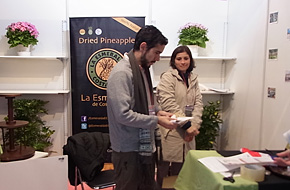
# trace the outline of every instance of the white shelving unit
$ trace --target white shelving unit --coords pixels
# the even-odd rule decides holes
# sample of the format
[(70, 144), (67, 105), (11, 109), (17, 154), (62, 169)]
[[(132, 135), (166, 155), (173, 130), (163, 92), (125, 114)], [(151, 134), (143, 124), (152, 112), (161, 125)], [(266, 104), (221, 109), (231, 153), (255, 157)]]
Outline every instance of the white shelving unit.
[[(53, 135), (53, 146), (49, 149), (58, 153), (54, 154), (62, 154), (62, 147), (68, 135), (70, 126), (70, 114), (71, 110), (70, 105), (70, 78), (69, 48), (68, 12), (70, 7), (67, 0), (54, 0), (41, 2), (34, 0), (25, 3), (19, 0), (17, 0), (12, 3), (7, 1), (2, 3), (0, 9), (0, 13), (1, 17), (0, 22), (1, 33), (0, 50), (0, 94), (20, 94), (19, 99), (39, 99), (50, 102), (45, 106), (48, 110), (48, 115), (42, 115), (44, 121), (46, 121), (46, 125), (52, 127), (56, 131)], [(36, 27), (39, 32), (38, 41), (37, 45), (33, 47), (31, 56), (16, 56), (16, 48), (9, 48), (5, 34), (5, 29), (8, 25), (18, 21), (26, 21), (32, 23)], [(3, 96), (0, 100), (0, 121), (6, 116), (7, 112), (6, 105), (7, 101)], [(8, 10), (13, 7), (13, 3), (19, 6), (14, 10), (20, 14), (15, 14)], [(37, 9), (32, 6), (28, 5), (36, 5)]]
[[(69, 105), (70, 81), (70, 66), (68, 57), (60, 55), (46, 56), (4, 56), (0, 55), (0, 94), (21, 94), (19, 98), (38, 99), (49, 101), (47, 108), (49, 111), (48, 115), (43, 116), (47, 126), (51, 126), (56, 131), (54, 135), (53, 146), (49, 148), (61, 155), (64, 138), (67, 134), (67, 129), (70, 122), (70, 117), (68, 109)], [(5, 109), (5, 105), (0, 112), (1, 117), (6, 114)], [(0, 99), (1, 106), (6, 104), (4, 97)]]
[[(67, 56), (0, 56), (0, 64), (6, 76), (2, 75), (0, 78), (0, 84), (3, 83), (0, 88), (0, 94), (66, 94), (70, 92), (68, 85), (69, 83), (69, 75), (67, 65)], [(20, 76), (18, 80), (12, 81), (13, 77), (19, 77), (19, 71), (24, 70), (27, 72), (24, 76)], [(13, 66), (18, 67), (24, 67), (22, 68), (15, 68), (17, 72), (10, 72), (8, 71), (13, 71)], [(9, 81), (10, 86), (8, 85), (5, 86), (5, 81)], [(37, 74), (39, 71), (41, 68), (42, 74)], [(35, 86), (33, 83), (40, 83)], [(19, 62), (25, 62), (20, 64)], [(59, 64), (60, 61), (62, 65)]]

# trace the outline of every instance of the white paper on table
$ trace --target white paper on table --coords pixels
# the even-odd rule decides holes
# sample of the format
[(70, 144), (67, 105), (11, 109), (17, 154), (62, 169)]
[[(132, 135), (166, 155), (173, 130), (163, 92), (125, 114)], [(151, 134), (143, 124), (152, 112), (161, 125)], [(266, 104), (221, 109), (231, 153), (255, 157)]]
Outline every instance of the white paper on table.
[(199, 161), (212, 171), (215, 172), (227, 172), (238, 168), (243, 165), (249, 164), (253, 164), (268, 165), (273, 163), (274, 162), (270, 155), (262, 153), (260, 153), (261, 157), (253, 157), (247, 152), (244, 153), (229, 157), (207, 157), (199, 159), (197, 160)]
[(251, 160), (252, 159), (251, 155), (247, 152), (233, 156), (227, 157), (222, 157), (222, 159), (220, 159), (220, 162), (225, 165), (241, 165), (245, 164), (245, 161), (243, 160), (249, 159)]
[(252, 156), (247, 152), (234, 156), (228, 157), (224, 157), (219, 161), (224, 165), (239, 165), (254, 164), (258, 164), (263, 165), (272, 164), (273, 162), (273, 160), (270, 155), (264, 153), (260, 153), (261, 157), (254, 157)]
[(225, 165), (220, 162), (220, 158), (221, 159), (225, 157), (206, 157), (204, 158), (198, 159), (199, 163), (200, 162), (213, 172), (215, 173), (218, 172), (223, 172), (230, 171), (232, 170), (240, 167), (240, 165)]

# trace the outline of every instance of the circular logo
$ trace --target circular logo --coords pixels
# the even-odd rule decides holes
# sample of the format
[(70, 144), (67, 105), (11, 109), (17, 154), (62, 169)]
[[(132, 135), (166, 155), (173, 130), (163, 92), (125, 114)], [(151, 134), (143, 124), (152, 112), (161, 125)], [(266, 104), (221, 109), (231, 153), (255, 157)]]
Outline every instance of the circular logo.
[(80, 35), (83, 35), (87, 32), (83, 29), (80, 29), (79, 31)]
[(102, 34), (102, 30), (99, 28), (98, 27), (95, 31), (96, 35), (101, 35)]
[(107, 85), (107, 81), (110, 73), (113, 68), (123, 57), (123, 55), (119, 52), (113, 49), (108, 48), (104, 48), (97, 51), (93, 53), (90, 57), (87, 62), (86, 69), (86, 73), (89, 80), (94, 86), (103, 90), (106, 90)]

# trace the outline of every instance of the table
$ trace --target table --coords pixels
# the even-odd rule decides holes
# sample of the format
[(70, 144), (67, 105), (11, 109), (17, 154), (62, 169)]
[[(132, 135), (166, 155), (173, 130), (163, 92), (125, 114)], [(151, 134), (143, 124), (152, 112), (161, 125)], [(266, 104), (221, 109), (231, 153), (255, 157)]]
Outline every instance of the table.
[[(265, 175), (265, 179), (263, 182), (259, 182), (258, 185), (259, 190), (289, 190), (290, 188), (290, 179), (281, 177), (273, 174), (269, 175)], [(219, 151), (217, 152), (226, 157), (236, 155), (241, 153), (238, 151)], [(276, 153), (283, 151), (284, 150), (274, 150), (270, 152), (277, 154)], [(259, 152), (267, 153), (267, 151), (261, 150), (255, 150)]]
[(212, 156), (230, 156), (241, 153), (238, 151), (220, 151), (219, 153), (215, 151), (190, 150), (187, 155), (183, 166), (179, 174), (174, 187), (177, 190), (278, 190), (289, 190), (290, 184), (290, 180), (279, 177), (272, 174), (268, 176), (265, 176), (265, 181), (257, 183), (247, 180), (240, 177), (235, 177), (235, 183), (231, 183), (223, 180), (224, 176), (219, 173), (214, 173), (201, 163), (197, 160), (200, 158)]

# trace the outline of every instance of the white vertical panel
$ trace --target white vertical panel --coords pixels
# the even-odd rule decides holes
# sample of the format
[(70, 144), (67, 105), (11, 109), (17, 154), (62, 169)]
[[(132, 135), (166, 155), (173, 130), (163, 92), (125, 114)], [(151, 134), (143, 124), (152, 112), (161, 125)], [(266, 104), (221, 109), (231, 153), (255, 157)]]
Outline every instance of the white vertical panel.
[(266, 41), (267, 16), (268, 6), (268, 1), (262, 0), (242, 0), (229, 0), (229, 11), (227, 55), (235, 56), (237, 59), (235, 63), (226, 64), (226, 71), (227, 75), (226, 82), (227, 87), (235, 91), (234, 95), (230, 101), (224, 101), (224, 107), (226, 107), (223, 117), (228, 118), (223, 125), (225, 132), (222, 146), (226, 149), (239, 149), (242, 147), (247, 147), (251, 149), (260, 149), (260, 134), (262, 111), (262, 104), (264, 80), (264, 73)]
[[(278, 12), (278, 23), (269, 23), (269, 16), (268, 19), (268, 30), (266, 60), (265, 80), (264, 97), (263, 122), (262, 123), (262, 142), (263, 147), (270, 149), (284, 149), (286, 145), (287, 141), (283, 137), (283, 133), (290, 129), (290, 82), (285, 82), (285, 74), (286, 70), (290, 71), (290, 39), (287, 39), (287, 31), (290, 27), (290, 0), (269, 0), (269, 15), (274, 12)], [(278, 49), (278, 59), (274, 60), (268, 59), (268, 50), (276, 48)], [(276, 88), (276, 94), (275, 98), (267, 98), (268, 92), (267, 93), (268, 87)]]

